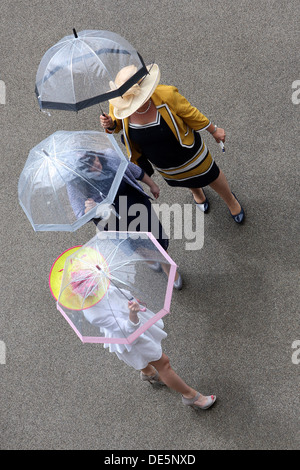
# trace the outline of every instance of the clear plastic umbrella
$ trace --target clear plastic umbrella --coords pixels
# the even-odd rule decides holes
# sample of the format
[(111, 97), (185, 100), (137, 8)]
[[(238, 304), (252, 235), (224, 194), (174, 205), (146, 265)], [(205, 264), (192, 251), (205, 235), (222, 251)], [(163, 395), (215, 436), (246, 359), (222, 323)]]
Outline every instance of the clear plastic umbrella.
[(118, 146), (113, 136), (103, 132), (91, 131), (57, 131), (34, 147), (30, 152), (19, 179), (18, 190), (19, 202), (35, 231), (74, 231), (93, 218), (101, 216), (113, 202), (126, 169), (128, 165), (128, 161)]
[[(93, 105), (124, 94), (128, 89), (148, 73), (147, 69), (142, 58), (129, 42), (117, 34), (109, 31), (88, 30), (77, 33), (73, 29), (73, 35), (67, 36), (62, 39), (45, 53), (39, 65), (36, 77), (36, 94), (41, 109), (57, 109), (73, 111), (77, 111)], [(128, 65), (135, 65), (136, 73), (118, 89), (112, 91), (109, 82), (114, 81), (119, 70)]]
[[(141, 232), (100, 232), (82, 247), (74, 247), (60, 255), (51, 268), (49, 279), (49, 284), (52, 294), (57, 301), (57, 307), (81, 340), (85, 342), (102, 343), (130, 344), (142, 334), (154, 334), (152, 326), (162, 327), (160, 321), (163, 316), (170, 312), (170, 308), (173, 286), (176, 270), (176, 265), (155, 239), (151, 233)], [(138, 314), (138, 319), (134, 322), (130, 320), (129, 307), (130, 302), (137, 302), (140, 307)], [(149, 265), (154, 262), (161, 262), (169, 275), (154, 272)]]

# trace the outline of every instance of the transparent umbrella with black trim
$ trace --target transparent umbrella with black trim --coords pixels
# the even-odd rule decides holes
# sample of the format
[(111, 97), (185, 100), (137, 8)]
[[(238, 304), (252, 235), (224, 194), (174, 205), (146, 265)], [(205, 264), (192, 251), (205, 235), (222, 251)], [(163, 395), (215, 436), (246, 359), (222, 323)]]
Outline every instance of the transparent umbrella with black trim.
[[(36, 84), (35, 91), (41, 110), (54, 109), (72, 111), (77, 111), (122, 95), (148, 73), (146, 66), (141, 56), (129, 42), (114, 32), (99, 30), (88, 30), (77, 32), (73, 28), (73, 35), (66, 36), (48, 50), (41, 59), (36, 76)], [(129, 65), (135, 65), (136, 73), (121, 86), (115, 90), (111, 90), (109, 82), (114, 81), (119, 70)]]

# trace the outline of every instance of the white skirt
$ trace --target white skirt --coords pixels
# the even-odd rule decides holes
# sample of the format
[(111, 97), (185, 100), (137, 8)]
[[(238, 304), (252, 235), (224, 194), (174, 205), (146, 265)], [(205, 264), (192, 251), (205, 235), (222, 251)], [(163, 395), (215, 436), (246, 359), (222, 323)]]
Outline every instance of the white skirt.
[[(88, 309), (84, 310), (84, 316), (91, 324), (98, 327), (105, 338), (126, 338), (132, 334), (138, 328), (154, 316), (154, 313), (147, 309), (145, 312), (138, 311), (139, 323), (135, 324), (129, 321), (129, 317), (128, 302), (114, 287), (110, 287), (109, 294), (96, 305)], [(121, 361), (138, 370), (145, 368), (149, 363), (160, 359), (162, 355), (161, 340), (167, 337), (167, 333), (163, 329), (165, 326), (161, 318), (130, 344), (108, 343), (103, 343), (104, 348), (108, 348), (110, 352), (115, 353)], [(129, 297), (130, 291), (124, 290)]]
[[(115, 352), (119, 359), (123, 361), (128, 365), (137, 370), (144, 369), (149, 363), (160, 359), (162, 355), (162, 350), (161, 341), (167, 337), (167, 333), (163, 330), (164, 324), (161, 319), (148, 329), (131, 344), (104, 344), (104, 348), (109, 348), (109, 352)], [(142, 323), (145, 323), (150, 318), (152, 318), (153, 314), (147, 315), (147, 311), (138, 313)]]

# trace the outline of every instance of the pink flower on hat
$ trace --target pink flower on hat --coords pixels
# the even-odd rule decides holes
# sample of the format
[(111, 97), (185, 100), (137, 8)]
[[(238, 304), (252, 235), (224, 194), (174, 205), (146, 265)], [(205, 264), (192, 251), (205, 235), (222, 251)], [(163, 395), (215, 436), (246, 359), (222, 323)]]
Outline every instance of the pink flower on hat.
[(72, 289), (74, 293), (79, 295), (82, 297), (87, 297), (90, 295), (96, 295), (95, 290), (98, 284), (97, 276), (93, 272), (85, 270), (75, 271), (71, 272), (71, 278), (72, 280), (70, 284)]

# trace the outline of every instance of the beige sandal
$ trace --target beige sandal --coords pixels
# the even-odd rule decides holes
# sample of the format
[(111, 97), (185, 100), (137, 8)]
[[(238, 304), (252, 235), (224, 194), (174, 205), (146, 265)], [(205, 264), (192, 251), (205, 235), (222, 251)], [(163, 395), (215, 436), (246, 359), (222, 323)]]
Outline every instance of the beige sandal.
[(159, 375), (157, 371), (154, 375), (149, 376), (145, 374), (142, 372), (140, 372), (140, 377), (142, 381), (147, 381), (152, 384), (165, 385), (165, 384), (163, 381), (159, 380)]
[(191, 406), (196, 409), (198, 409), (199, 408), (204, 410), (209, 408), (214, 404), (216, 400), (216, 396), (214, 395), (206, 396), (205, 398), (209, 399), (208, 400), (206, 405), (196, 405), (195, 402), (199, 399), (200, 395), (200, 394), (198, 391), (194, 398), (189, 399), (182, 396), (182, 400), (183, 404), (187, 406)]

